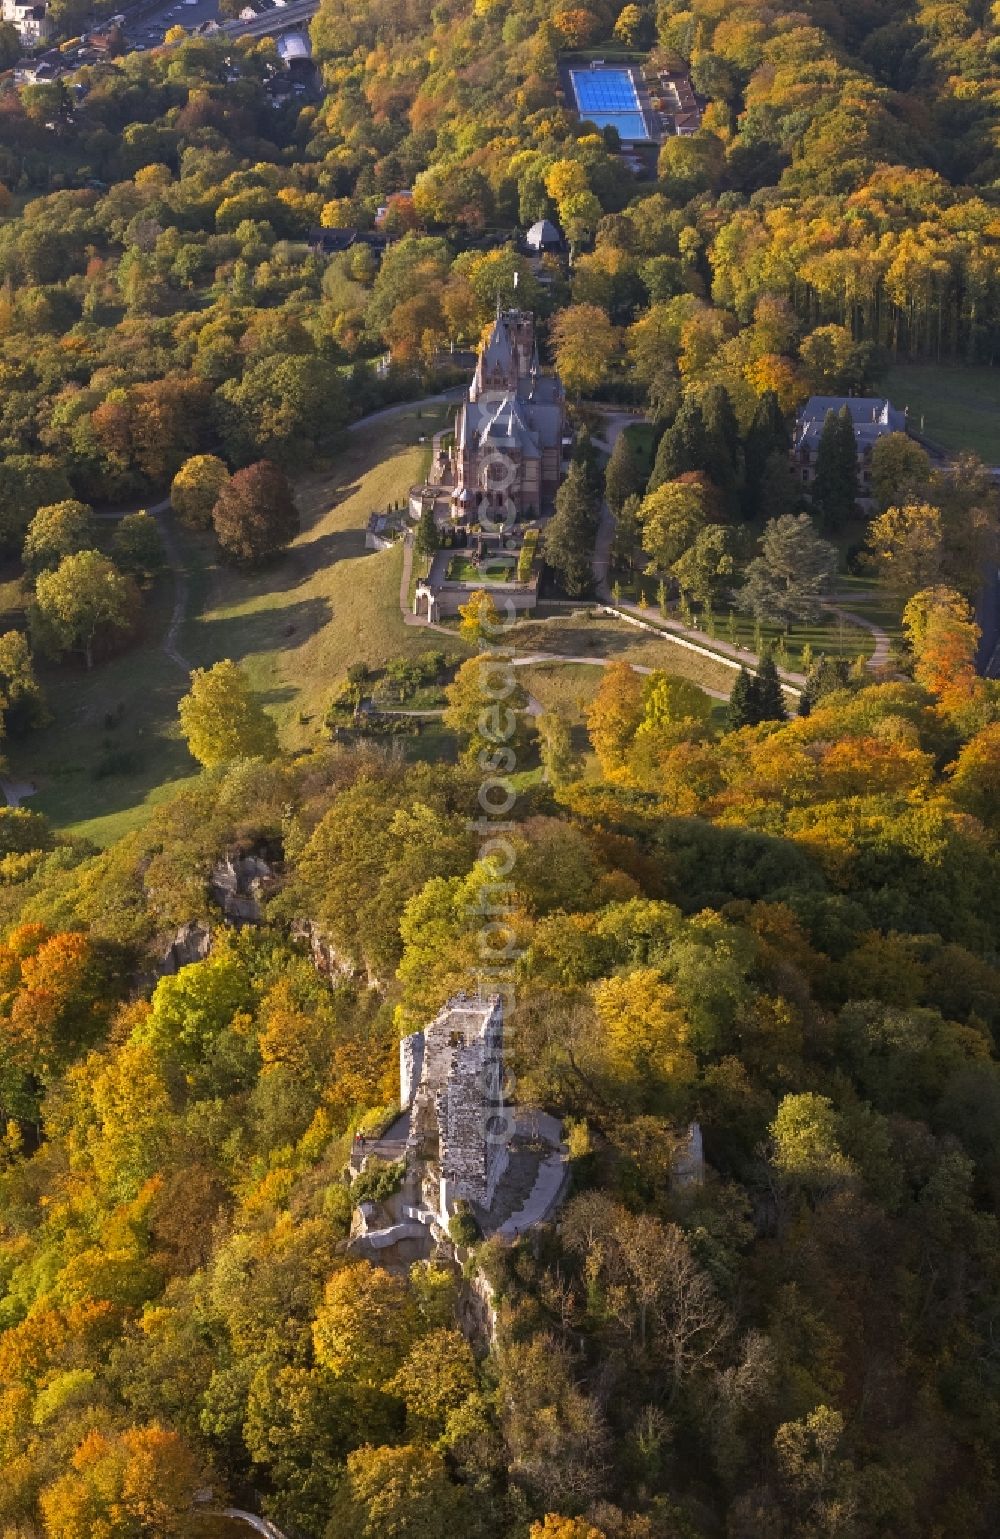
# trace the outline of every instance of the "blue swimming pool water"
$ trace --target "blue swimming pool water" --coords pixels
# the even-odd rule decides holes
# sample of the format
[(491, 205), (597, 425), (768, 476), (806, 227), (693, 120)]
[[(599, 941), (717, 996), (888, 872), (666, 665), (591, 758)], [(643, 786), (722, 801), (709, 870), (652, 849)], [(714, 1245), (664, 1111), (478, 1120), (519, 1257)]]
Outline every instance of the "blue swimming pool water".
[(580, 115), (600, 127), (614, 126), (622, 139), (647, 140), (648, 134), (631, 73), (624, 69), (600, 67), (592, 70), (574, 70), (569, 72)]

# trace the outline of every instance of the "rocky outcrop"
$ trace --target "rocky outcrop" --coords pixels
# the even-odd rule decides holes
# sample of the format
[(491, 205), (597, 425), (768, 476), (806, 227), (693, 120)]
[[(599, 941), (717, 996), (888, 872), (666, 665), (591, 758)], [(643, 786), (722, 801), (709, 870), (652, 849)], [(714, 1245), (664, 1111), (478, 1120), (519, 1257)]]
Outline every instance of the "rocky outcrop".
[(293, 940), (301, 942), (308, 948), (314, 965), (320, 974), (330, 979), (354, 977), (357, 971), (353, 962), (337, 950), (314, 920), (307, 918), (298, 918), (292, 921), (290, 933)]
[(275, 885), (277, 878), (271, 865), (258, 855), (246, 854), (221, 858), (213, 868), (209, 881), (209, 887), (212, 898), (221, 908), (227, 922), (237, 925), (261, 923), (262, 916), (261, 900)]
[(161, 956), (156, 970), (158, 976), (175, 974), (184, 966), (203, 960), (209, 953), (212, 941), (212, 932), (208, 925), (196, 920), (189, 922), (177, 930)]

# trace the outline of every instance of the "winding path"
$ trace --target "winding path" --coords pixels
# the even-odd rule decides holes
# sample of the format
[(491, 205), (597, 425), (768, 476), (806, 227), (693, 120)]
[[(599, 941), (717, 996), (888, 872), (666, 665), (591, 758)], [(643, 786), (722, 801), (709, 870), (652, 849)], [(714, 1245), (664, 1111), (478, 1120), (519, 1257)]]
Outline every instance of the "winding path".
[(867, 667), (873, 671), (878, 671), (888, 666), (890, 655), (890, 638), (883, 628), (874, 622), (855, 612), (841, 607), (838, 603), (831, 601), (823, 604), (823, 608), (842, 619), (846, 622), (869, 632), (874, 637), (874, 648), (871, 656), (867, 661)]

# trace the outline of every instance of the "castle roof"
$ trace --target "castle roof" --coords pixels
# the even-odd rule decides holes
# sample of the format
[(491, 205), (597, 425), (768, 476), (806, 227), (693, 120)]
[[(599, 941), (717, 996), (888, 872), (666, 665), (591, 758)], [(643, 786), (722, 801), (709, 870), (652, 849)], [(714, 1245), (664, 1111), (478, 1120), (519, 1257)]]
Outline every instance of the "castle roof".
[(499, 370), (504, 372), (513, 366), (514, 356), (509, 332), (499, 310), (490, 335), (482, 352), (480, 362), (481, 371), (485, 374)]
[(846, 406), (852, 420), (856, 441), (860, 448), (873, 444), (878, 438), (888, 433), (906, 432), (906, 413), (894, 407), (888, 398), (812, 396), (798, 414), (794, 438), (796, 446), (817, 447), (829, 412), (839, 413)]

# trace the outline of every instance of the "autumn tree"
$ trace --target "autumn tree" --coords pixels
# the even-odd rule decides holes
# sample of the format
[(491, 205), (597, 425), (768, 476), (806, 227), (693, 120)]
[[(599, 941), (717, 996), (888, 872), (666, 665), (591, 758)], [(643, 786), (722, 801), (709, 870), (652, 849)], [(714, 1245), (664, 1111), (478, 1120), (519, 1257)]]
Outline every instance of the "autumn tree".
[(975, 660), (981, 634), (968, 601), (957, 591), (942, 587), (933, 587), (914, 593), (903, 610), (903, 628), (914, 659), (914, 676), (919, 684), (943, 700), (957, 700), (971, 696), (975, 681)]
[(290, 486), (283, 472), (271, 462), (263, 460), (236, 472), (222, 488), (212, 510), (212, 521), (222, 552), (232, 560), (251, 564), (263, 561), (275, 555), (289, 544), (299, 529), (299, 517)]
[(36, 579), (40, 572), (54, 570), (63, 558), (94, 547), (95, 527), (91, 507), (76, 500), (67, 500), (39, 508), (29, 524), (25, 538), (22, 557), (27, 574)]
[(964, 743), (954, 764), (950, 766), (950, 790), (957, 804), (991, 826), (1000, 825), (1000, 723), (992, 722)]
[(617, 662), (604, 669), (599, 690), (585, 712), (589, 737), (604, 774), (610, 778), (624, 769), (631, 744), (642, 717), (644, 680), (627, 662)]
[(224, 462), (215, 455), (205, 454), (191, 457), (180, 467), (171, 484), (170, 493), (171, 506), (183, 522), (193, 529), (209, 529), (212, 524), (212, 512), (220, 494), (229, 481), (229, 472)]
[(439, 1327), (416, 1341), (399, 1368), (387, 1384), (388, 1391), (402, 1399), (406, 1407), (407, 1431), (412, 1440), (432, 1440), (442, 1435), (449, 1413), (462, 1405), (477, 1388), (475, 1361), (465, 1338), (454, 1327)]
[(196, 1494), (204, 1485), (205, 1473), (194, 1453), (177, 1433), (154, 1423), (113, 1435), (97, 1430), (89, 1432), (73, 1453), (67, 1470), (41, 1491), (39, 1503), (47, 1534), (53, 1539), (77, 1539), (84, 1534), (121, 1539), (143, 1531), (170, 1539), (183, 1539), (190, 1531), (191, 1513)]
[(414, 1297), (405, 1279), (363, 1260), (339, 1267), (328, 1280), (312, 1331), (317, 1361), (335, 1374), (380, 1387), (399, 1371), (419, 1334), (419, 1315)]
[(880, 511), (915, 501), (927, 486), (931, 475), (930, 459), (925, 450), (905, 433), (889, 433), (879, 437), (872, 448), (871, 461), (872, 489)]
[(197, 669), (192, 673), (190, 690), (179, 703), (178, 711), (181, 727), (192, 756), (209, 768), (235, 759), (256, 757), (273, 758), (277, 751), (277, 731), (274, 723), (254, 696), (244, 672), (232, 660), (224, 660), (207, 669)]
[(940, 510), (932, 504), (911, 502), (901, 506), (890, 506), (871, 521), (867, 537), (870, 564), (884, 587), (904, 597), (931, 586), (940, 579), (944, 555), (944, 535)]
[(442, 1454), (424, 1445), (403, 1445), (397, 1446), (363, 1446), (348, 1455), (344, 1475), (332, 1504), (330, 1528), (343, 1539), (381, 1539), (388, 1534), (398, 1535), (398, 1539), (440, 1539), (440, 1535), (470, 1533), (474, 1518), (470, 1492), (452, 1482)]
[(666, 575), (694, 542), (706, 523), (704, 488), (697, 482), (674, 480), (663, 483), (645, 497), (639, 509), (643, 548), (650, 556), (656, 570)]
[(604, 310), (594, 304), (577, 304), (561, 310), (554, 319), (551, 332), (555, 366), (568, 393), (578, 396), (602, 383), (618, 344), (617, 332)]
[(466, 604), (459, 606), (459, 634), (474, 644), (482, 642), (496, 643), (504, 628), (504, 623), (499, 610), (491, 594), (486, 589), (479, 589), (472, 594)]
[(484, 655), (464, 661), (445, 691), (447, 703), (443, 719), (445, 726), (457, 733), (464, 745), (463, 760), (507, 774), (515, 769), (517, 753), (524, 746), (527, 735), (526, 710), (527, 696), (508, 660)]
[(35, 599), (30, 612), (32, 635), (39, 649), (57, 658), (70, 651), (81, 651), (88, 669), (92, 667), (96, 648), (118, 639), (131, 629), (137, 608), (137, 598), (133, 581), (118, 569), (112, 561), (95, 550), (85, 550), (63, 558), (55, 570), (42, 572), (37, 579)]

